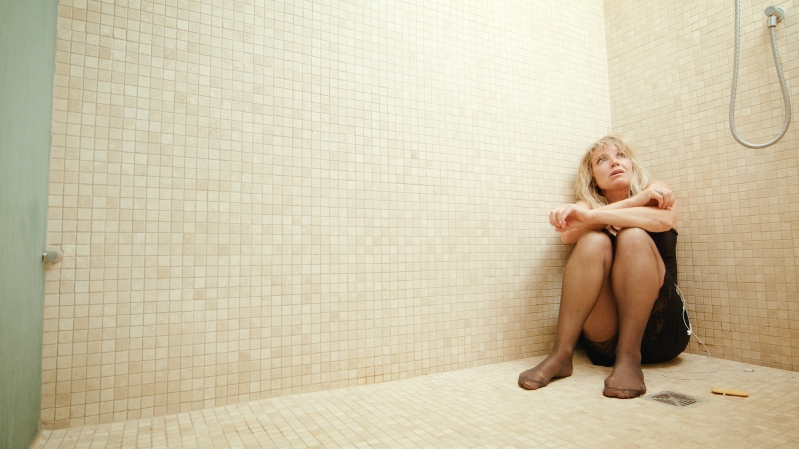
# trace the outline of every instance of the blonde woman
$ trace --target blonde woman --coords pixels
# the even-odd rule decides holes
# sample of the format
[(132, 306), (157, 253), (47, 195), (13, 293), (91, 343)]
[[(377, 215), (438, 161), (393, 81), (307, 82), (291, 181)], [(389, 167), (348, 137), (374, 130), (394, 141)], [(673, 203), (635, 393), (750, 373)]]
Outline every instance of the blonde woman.
[(611, 374), (605, 379), (603, 395), (617, 398), (633, 398), (644, 394), (646, 390), (641, 364), (668, 361), (684, 351), (690, 337), (687, 332), (688, 319), (677, 291), (676, 241), (677, 233), (674, 229), (677, 216), (675, 197), (670, 187), (662, 181), (650, 182), (647, 172), (636, 162), (632, 147), (620, 136), (605, 136), (589, 147), (581, 162), (576, 188), (578, 201), (550, 211), (550, 223), (560, 235), (563, 242), (575, 244), (565, 268), (555, 343), (549, 356), (534, 368), (520, 374), (518, 384), (531, 391), (545, 386), (553, 379), (572, 375), (572, 355), (579, 338), (593, 364), (613, 367)]

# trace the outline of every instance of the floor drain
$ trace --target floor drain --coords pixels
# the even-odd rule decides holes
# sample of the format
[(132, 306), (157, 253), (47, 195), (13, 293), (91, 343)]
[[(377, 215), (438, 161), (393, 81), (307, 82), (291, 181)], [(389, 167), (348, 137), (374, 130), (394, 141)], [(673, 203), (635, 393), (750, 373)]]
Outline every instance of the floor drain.
[(669, 405), (676, 406), (680, 408), (685, 408), (697, 405), (706, 401), (704, 400), (671, 391), (665, 391), (659, 393), (644, 397), (644, 399)]

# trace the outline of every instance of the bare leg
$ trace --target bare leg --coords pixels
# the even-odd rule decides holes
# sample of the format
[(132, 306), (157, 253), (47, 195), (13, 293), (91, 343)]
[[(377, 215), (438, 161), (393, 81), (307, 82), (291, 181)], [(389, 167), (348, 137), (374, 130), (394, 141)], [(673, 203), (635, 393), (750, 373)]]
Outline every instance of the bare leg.
[(655, 244), (644, 230), (637, 228), (630, 228), (620, 231), (617, 236), (615, 256), (611, 276), (614, 296), (618, 310), (619, 334), (616, 352), (616, 361), (612, 372), (605, 382), (604, 396), (624, 399), (638, 397), (646, 392), (643, 373), (641, 369), (641, 341), (653, 306), (664, 278), (665, 267)]
[[(616, 332), (616, 312), (610, 285), (610, 271), (613, 259), (613, 252), (609, 237), (601, 232), (591, 232), (583, 235), (578, 241), (565, 268), (555, 344), (549, 356), (535, 367), (520, 374), (518, 382), (521, 387), (532, 390), (545, 386), (554, 378), (567, 377), (573, 373), (572, 358), (575, 345), (584, 326), (589, 327), (599, 340), (611, 338)], [(596, 315), (607, 315), (601, 318)]]

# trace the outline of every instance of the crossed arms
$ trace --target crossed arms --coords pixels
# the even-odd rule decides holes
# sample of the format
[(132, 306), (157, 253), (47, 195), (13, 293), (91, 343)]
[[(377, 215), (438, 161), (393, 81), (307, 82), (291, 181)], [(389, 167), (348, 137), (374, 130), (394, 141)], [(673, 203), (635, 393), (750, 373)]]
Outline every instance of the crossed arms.
[(560, 235), (563, 243), (575, 243), (585, 232), (600, 230), (610, 225), (619, 228), (638, 227), (650, 232), (664, 232), (675, 227), (677, 214), (675, 199), (672, 191), (666, 183), (658, 181), (651, 184), (645, 189), (634, 197), (619, 201), (594, 209), (585, 201), (564, 205), (550, 212), (550, 223)]

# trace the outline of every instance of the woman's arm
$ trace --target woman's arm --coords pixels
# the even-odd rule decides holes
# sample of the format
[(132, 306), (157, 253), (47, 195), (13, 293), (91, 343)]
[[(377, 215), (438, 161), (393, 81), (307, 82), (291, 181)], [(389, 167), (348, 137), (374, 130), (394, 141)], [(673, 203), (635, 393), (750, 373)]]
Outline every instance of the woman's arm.
[(550, 212), (550, 222), (560, 234), (563, 243), (574, 243), (585, 233), (591, 230), (600, 230), (609, 225), (619, 228), (636, 227), (652, 232), (663, 232), (673, 228), (676, 224), (677, 211), (673, 193), (667, 184), (660, 182), (654, 182), (646, 189), (634, 197), (595, 209), (591, 209), (587, 202), (581, 201), (574, 204), (562, 206)]
[(642, 206), (647, 206), (656, 207), (662, 209), (670, 209), (675, 202), (675, 199), (672, 191), (666, 182), (659, 181), (655, 181), (648, 186), (642, 191), (633, 197), (624, 200), (609, 204), (603, 207), (611, 210)]
[(604, 226), (609, 225), (620, 228), (638, 227), (650, 232), (664, 232), (673, 228), (676, 224), (676, 208), (673, 204), (670, 209), (661, 209), (656, 207), (646, 206), (639, 206), (622, 209), (599, 208), (586, 211), (585, 220), (586, 224), (595, 224)]
[(586, 220), (585, 213), (590, 211), (590, 205), (584, 201), (578, 201), (577, 203), (564, 205), (550, 212), (550, 223), (560, 235), (561, 239), (564, 243), (576, 243), (579, 238), (588, 231), (597, 231), (602, 229), (607, 226), (599, 223), (589, 224)]

